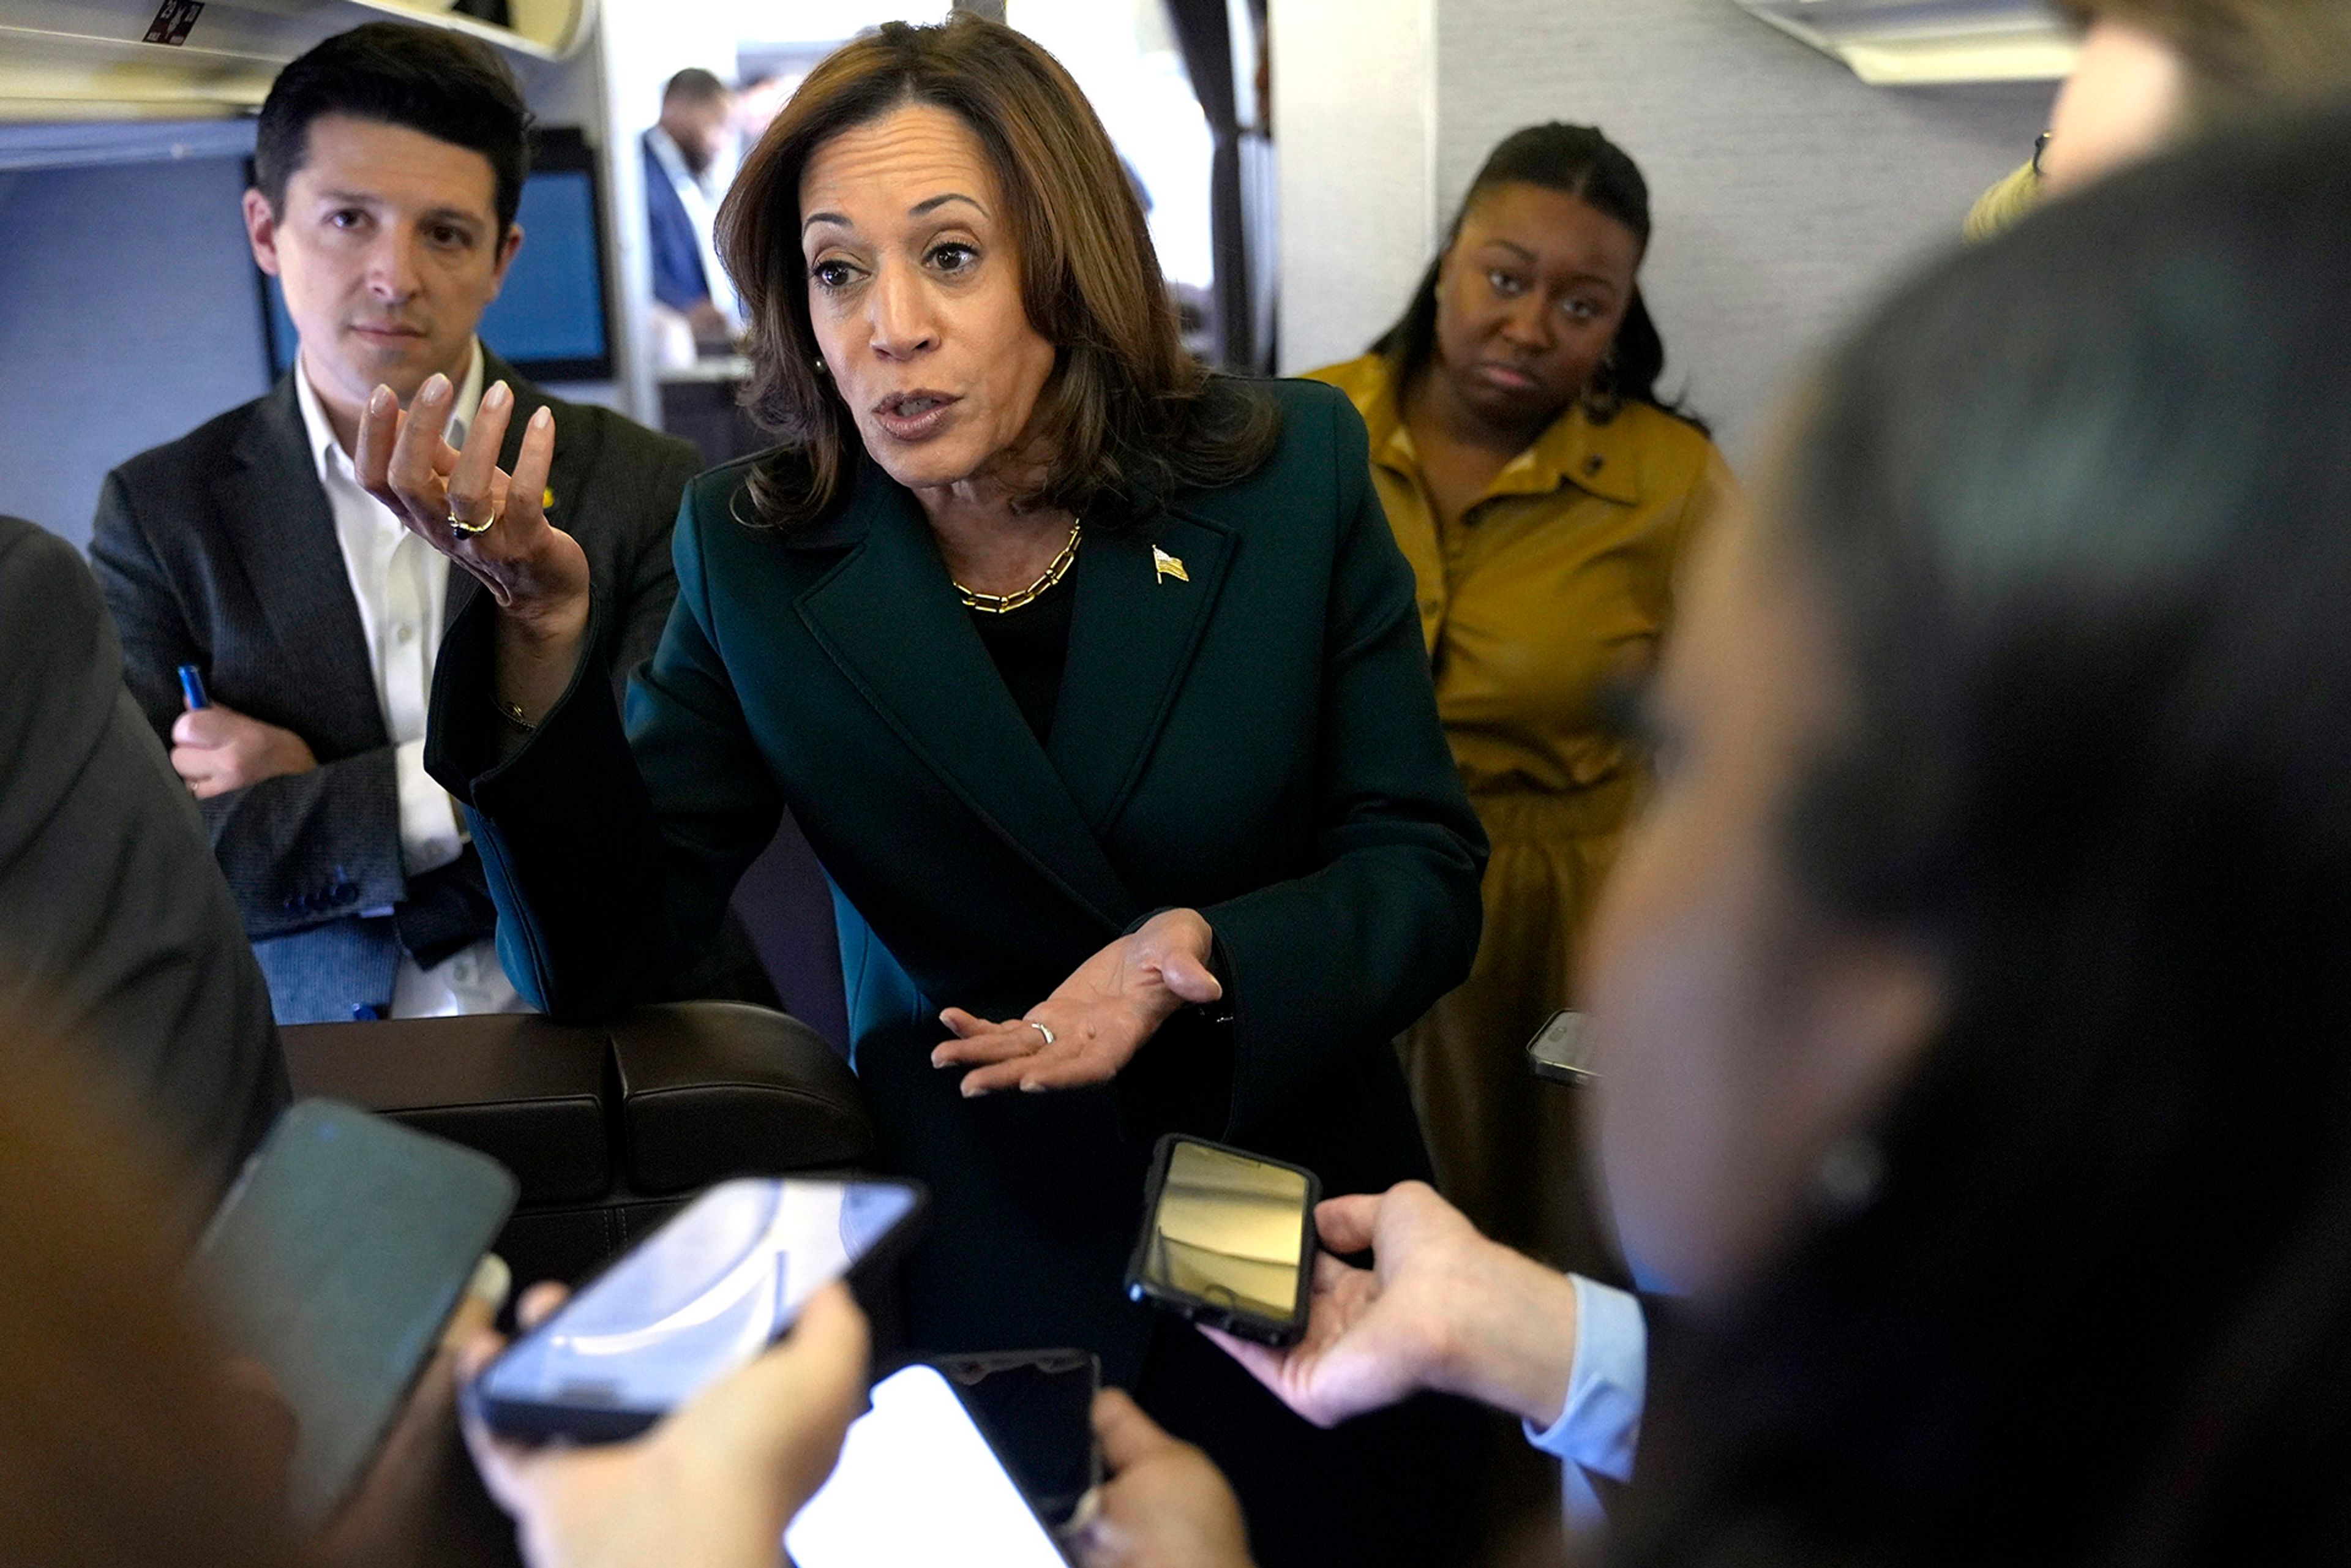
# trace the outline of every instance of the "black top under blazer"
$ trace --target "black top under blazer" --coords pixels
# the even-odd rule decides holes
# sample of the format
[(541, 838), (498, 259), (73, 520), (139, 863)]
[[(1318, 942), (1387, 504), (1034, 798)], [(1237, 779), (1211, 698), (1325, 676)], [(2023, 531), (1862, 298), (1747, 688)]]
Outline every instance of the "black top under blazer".
[[(430, 765), (469, 808), (500, 912), (501, 949), (517, 986), (558, 1016), (594, 1017), (626, 1004), (713, 929), (734, 883), (789, 807), (836, 887), (855, 1065), (880, 1127), (889, 1167), (928, 1183), (935, 1209), (907, 1280), (913, 1340), (935, 1351), (1085, 1344), (1123, 1381), (1137, 1368), (1150, 1322), (1121, 1291), (1152, 1140), (1178, 1126), (1310, 1166), (1332, 1193), (1378, 1189), (1428, 1168), (1390, 1040), (1467, 973), (1479, 940), (1484, 841), (1439, 727), (1409, 571), (1371, 488), (1364, 425), (1343, 395), (1312, 382), (1264, 383), (1283, 416), (1279, 447), (1259, 473), (1220, 490), (1182, 493), (1155, 517), (1089, 528), (1064, 591), (1075, 595), (1066, 668), (1048, 744), (1040, 745), (982, 645), (915, 499), (868, 459), (825, 516), (789, 531), (748, 524), (747, 461), (713, 470), (691, 485), (674, 533), (679, 599), (656, 656), (631, 685), (624, 736), (590, 659), (528, 742), (501, 765), (490, 697), (492, 606), (475, 603), (454, 628), (438, 671)], [(1196, 906), (1217, 932), (1238, 1017), (1229, 1027), (1179, 1014), (1110, 1087), (963, 1100), (957, 1072), (930, 1067), (943, 1005), (1017, 1018), (1098, 949), (1160, 908)], [(1155, 570), (1154, 546), (1180, 560), (1188, 581)]]

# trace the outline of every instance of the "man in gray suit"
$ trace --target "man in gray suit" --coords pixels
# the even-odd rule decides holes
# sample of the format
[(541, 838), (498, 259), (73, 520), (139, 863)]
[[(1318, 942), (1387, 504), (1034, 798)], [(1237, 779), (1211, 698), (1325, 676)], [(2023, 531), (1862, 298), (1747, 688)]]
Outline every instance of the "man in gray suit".
[(110, 1068), (113, 1080), (172, 1138), (196, 1202), (183, 1218), (200, 1220), (287, 1097), (286, 1074), (265, 988), (187, 795), (174, 786), (162, 749), (123, 686), (121, 654), (88, 571), (70, 545), (18, 518), (0, 517), (0, 1008), (55, 1023), (59, 1036), (87, 1046)]
[[(121, 465), (105, 481), (90, 555), (126, 647), (128, 685), (194, 796), (284, 1023), (518, 1009), (489, 940), (496, 922), (479, 862), (449, 799), (422, 768), (425, 718), (441, 633), (479, 589), (355, 484), (350, 457), (360, 412), (378, 385), (407, 403), (436, 376), (458, 390), (447, 435), (456, 443), (480, 406), (511, 400), (506, 465), (535, 410), (551, 406), (558, 432), (549, 515), (585, 547), (599, 593), (611, 599), (610, 665), (624, 678), (655, 646), (675, 592), (668, 540), (682, 488), (700, 465), (695, 450), (604, 410), (554, 401), (481, 346), (475, 329), (525, 237), (514, 219), (526, 169), (528, 115), (511, 71), (488, 46), (444, 30), (380, 22), (329, 38), (284, 68), (263, 109), (245, 216), (256, 262), (279, 279), (301, 342), (295, 368), (266, 395)], [(204, 690), (184, 687), (177, 671), (192, 664)]]

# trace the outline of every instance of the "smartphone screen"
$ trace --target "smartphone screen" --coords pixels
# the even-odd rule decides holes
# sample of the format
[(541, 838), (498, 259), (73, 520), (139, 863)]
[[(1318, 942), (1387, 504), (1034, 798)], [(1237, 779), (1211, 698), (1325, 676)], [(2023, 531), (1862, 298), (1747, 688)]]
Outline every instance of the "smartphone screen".
[(305, 1531), (325, 1523), (368, 1468), (475, 1270), (514, 1206), (515, 1178), (486, 1156), (350, 1106), (306, 1099), (283, 1113), (209, 1224), (191, 1267), (194, 1285), (233, 1349), (263, 1365), (296, 1419), (296, 1446), (289, 1476), (291, 1509)]
[(949, 1563), (963, 1568), (1066, 1568), (1066, 1562), (943, 1374), (930, 1365), (915, 1364), (880, 1382), (872, 1390), (870, 1410), (852, 1425), (835, 1471), (789, 1525), (783, 1544), (796, 1568), (932, 1568)]
[(1092, 1406), (1100, 1386), (1100, 1364), (1092, 1352), (1071, 1349), (989, 1354), (932, 1359), (962, 1397), (1030, 1504), (1049, 1525), (1059, 1527), (1072, 1516), (1082, 1496), (1100, 1481), (1100, 1458), (1092, 1427)]
[(726, 1373), (747, 1363), (787, 1330), (810, 1295), (836, 1279), (913, 1214), (920, 1200), (914, 1187), (893, 1182), (754, 1178), (726, 1181), (709, 1189), (570, 1300), (553, 1317), (514, 1344), (483, 1374), (475, 1395), (494, 1425), (513, 1428), (499, 1406), (660, 1416)]
[(1276, 1322), (1295, 1316), (1305, 1249), (1309, 1181), (1303, 1172), (1203, 1143), (1180, 1139), (1174, 1142), (1142, 1257), (1142, 1279), (1160, 1290)]

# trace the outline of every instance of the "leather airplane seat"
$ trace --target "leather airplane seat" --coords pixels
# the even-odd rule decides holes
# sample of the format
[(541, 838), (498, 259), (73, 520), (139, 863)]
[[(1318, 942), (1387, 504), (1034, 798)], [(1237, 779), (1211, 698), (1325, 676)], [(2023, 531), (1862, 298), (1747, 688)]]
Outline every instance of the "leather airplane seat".
[(789, 1016), (747, 1004), (701, 1001), (642, 1007), (599, 1026), (569, 1025), (526, 1014), (286, 1026), (281, 1031), (294, 1093), (357, 1104), (492, 1155), (520, 1181), (522, 1200), (497, 1245), (520, 1285), (547, 1278), (576, 1282), (710, 1183), (734, 1176), (855, 1171), (872, 1160), (876, 1141), (853, 1074), (820, 1035)]

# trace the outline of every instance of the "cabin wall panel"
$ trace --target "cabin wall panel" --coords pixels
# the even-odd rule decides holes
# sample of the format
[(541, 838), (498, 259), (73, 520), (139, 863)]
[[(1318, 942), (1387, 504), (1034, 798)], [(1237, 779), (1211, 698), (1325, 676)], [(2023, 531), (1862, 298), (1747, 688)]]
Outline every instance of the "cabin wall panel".
[(244, 178), (241, 157), (211, 157), (173, 162), (24, 172), (0, 189), (0, 512), (26, 517), (86, 548), (102, 477), (117, 464), (265, 391), (268, 383), (255, 273), (239, 214)]

